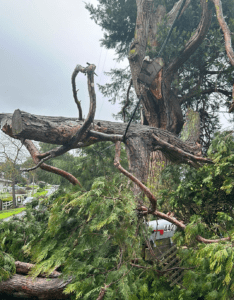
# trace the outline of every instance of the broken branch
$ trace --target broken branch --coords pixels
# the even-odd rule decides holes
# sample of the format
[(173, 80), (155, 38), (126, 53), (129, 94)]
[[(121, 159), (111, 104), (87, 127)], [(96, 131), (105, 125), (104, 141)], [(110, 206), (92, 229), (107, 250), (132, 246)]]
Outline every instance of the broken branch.
[(78, 90), (76, 90), (76, 85), (75, 81), (77, 74), (78, 76), (79, 70), (79, 66), (75, 66), (77, 67), (75, 68), (71, 78), (72, 86), (73, 96), (79, 112), (79, 120), (82, 120), (82, 110), (80, 102), (78, 99), (77, 94)]

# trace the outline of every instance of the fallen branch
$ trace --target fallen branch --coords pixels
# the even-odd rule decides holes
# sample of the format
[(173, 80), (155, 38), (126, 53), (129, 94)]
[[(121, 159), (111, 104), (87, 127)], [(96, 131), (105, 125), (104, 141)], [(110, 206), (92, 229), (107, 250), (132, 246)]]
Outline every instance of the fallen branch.
[(79, 120), (82, 120), (82, 110), (80, 102), (78, 99), (77, 94), (75, 79), (79, 72), (79, 66), (77, 66), (74, 70), (71, 78), (72, 86), (73, 96), (79, 112)]
[[(16, 271), (17, 274), (26, 275), (30, 274), (29, 273), (35, 265), (30, 263), (21, 262), (19, 261), (15, 261)], [(62, 275), (60, 274), (62, 273), (55, 271), (54, 271), (51, 273), (47, 276), (47, 275), (43, 273), (38, 275), (38, 277), (39, 277), (46, 278), (44, 277), (51, 278), (57, 278)]]
[(66, 286), (71, 282), (71, 278), (65, 281), (59, 278), (54, 278), (49, 280), (45, 278), (36, 278), (34, 279), (30, 277), (16, 274), (11, 278), (5, 281), (0, 281), (0, 292), (8, 294), (14, 297), (18, 297), (31, 298), (43, 300), (62, 299), (67, 299), (70, 297), (64, 294), (63, 292)]

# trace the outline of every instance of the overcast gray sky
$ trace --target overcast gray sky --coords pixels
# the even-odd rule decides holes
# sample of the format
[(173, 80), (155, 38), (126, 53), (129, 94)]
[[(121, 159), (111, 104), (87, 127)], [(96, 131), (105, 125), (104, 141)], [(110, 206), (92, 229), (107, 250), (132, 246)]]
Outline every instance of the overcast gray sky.
[[(96, 72), (99, 76), (95, 78), (96, 83), (104, 83), (109, 79), (102, 73), (119, 65), (114, 59), (114, 51), (99, 47), (103, 32), (90, 18), (84, 2), (80, 0), (0, 0), (0, 59), (1, 63), (0, 72), (0, 112), (12, 112), (17, 108), (35, 114), (72, 117), (76, 117), (78, 113), (72, 96), (71, 81), (71, 75), (77, 63), (86, 67), (86, 62), (93, 63), (97, 66)], [(116, 113), (119, 107), (111, 105), (96, 89), (97, 95), (97, 104), (96, 119), (113, 120), (112, 113)], [(89, 101), (86, 77), (80, 73), (77, 78), (78, 97), (82, 102), (84, 114), (88, 114)], [(86, 0), (92, 3), (97, 4), (97, 0)]]

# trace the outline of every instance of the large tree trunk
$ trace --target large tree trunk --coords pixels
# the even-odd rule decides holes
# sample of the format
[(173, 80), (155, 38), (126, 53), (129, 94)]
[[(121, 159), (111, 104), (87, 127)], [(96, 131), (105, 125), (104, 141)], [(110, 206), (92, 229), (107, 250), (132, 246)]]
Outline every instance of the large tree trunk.
[[(169, 160), (176, 162), (191, 163), (183, 155), (186, 153), (192, 157), (198, 154), (201, 155), (199, 145), (188, 143), (183, 141), (174, 134), (168, 131), (148, 126), (137, 124), (131, 124), (126, 136), (125, 143), (129, 160), (130, 171), (137, 175), (139, 180), (146, 182), (148, 175), (149, 159), (151, 153), (158, 150), (162, 151)], [(2, 115), (2, 130), (7, 134), (19, 139), (31, 139), (47, 143), (53, 143), (59, 145), (67, 144), (76, 131), (82, 126), (83, 122), (74, 118), (50, 117), (32, 115), (28, 113), (16, 110), (13, 115), (6, 116)], [(94, 120), (91, 129), (73, 148), (78, 148), (102, 141), (113, 141), (122, 140), (126, 129), (126, 124), (122, 123)], [(182, 150), (184, 154), (179, 154), (178, 149)], [(175, 147), (170, 149), (169, 145)], [(38, 155), (40, 158), (45, 156)]]
[[(164, 6), (159, 5), (155, 8), (152, 0), (137, 0), (137, 16), (135, 32), (135, 38), (130, 48), (129, 57), (129, 62), (131, 70), (133, 86), (138, 97), (142, 99), (144, 115), (144, 124), (169, 131), (175, 134), (180, 133), (183, 125), (183, 118), (180, 101), (178, 96), (172, 88), (172, 82), (177, 75), (178, 70), (183, 64), (198, 47), (204, 38), (209, 28), (211, 17), (211, 11), (206, 0), (201, 0), (202, 12), (202, 16), (196, 33), (188, 42), (180, 56), (173, 61), (164, 63), (160, 57), (156, 57), (146, 58), (147, 49), (154, 53), (159, 52), (160, 46), (156, 38), (158, 29), (164, 17), (167, 16), (167, 25), (171, 26), (176, 18), (183, 0), (179, 0), (174, 6), (172, 10), (167, 14)], [(148, 157), (149, 161), (147, 163), (148, 173), (138, 179), (146, 179), (149, 173), (150, 185), (157, 185), (157, 175), (168, 164), (169, 160), (163, 153), (157, 151), (152, 153)], [(191, 0), (187, 0), (182, 13), (189, 4)], [(153, 71), (152, 66), (158, 66), (158, 71)]]
[(70, 299), (70, 296), (62, 293), (64, 289), (69, 282), (70, 281), (64, 281), (58, 278), (54, 279), (35, 278), (35, 279), (27, 276), (16, 274), (12, 278), (5, 281), (0, 282), (0, 292), (5, 293), (11, 295), (15, 297), (26, 298), (41, 299), (45, 300), (58, 299)]
[(16, 297), (23, 298), (44, 299), (42, 300), (59, 299), (70, 299), (70, 295), (65, 295), (63, 292), (65, 287), (70, 283), (72, 279), (65, 280), (58, 278), (62, 274), (56, 271), (52, 272), (49, 276), (45, 276), (45, 274), (39, 274), (39, 277), (35, 278), (28, 276), (29, 271), (35, 266), (32, 264), (17, 261), (15, 262), (16, 270), (16, 274), (9, 279), (5, 281), (0, 282), (0, 294), (4, 293)]

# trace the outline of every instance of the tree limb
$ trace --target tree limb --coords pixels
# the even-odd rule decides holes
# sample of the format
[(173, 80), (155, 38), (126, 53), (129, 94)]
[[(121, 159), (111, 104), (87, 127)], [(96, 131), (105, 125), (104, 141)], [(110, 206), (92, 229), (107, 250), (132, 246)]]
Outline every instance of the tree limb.
[(217, 88), (212, 88), (204, 90), (199, 90), (200, 86), (198, 85), (190, 91), (190, 92), (179, 99), (180, 104), (182, 104), (189, 99), (191, 99), (193, 97), (200, 96), (198, 95), (205, 94), (210, 94), (215, 92), (220, 93), (226, 96), (226, 97), (230, 97), (232, 96), (232, 92), (229, 92), (225, 90)]
[[(27, 263), (19, 261), (15, 261), (16, 271), (17, 274), (26, 275), (30, 274), (29, 273), (35, 265), (30, 263)], [(57, 278), (62, 275), (60, 272), (54, 271), (51, 273), (47, 276), (47, 275), (43, 273), (44, 274), (39, 274), (38, 277), (41, 277), (46, 278), (44, 277), (51, 278)]]
[(34, 279), (30, 277), (17, 274), (16, 273), (13, 277), (5, 281), (0, 281), (0, 289), (1, 293), (9, 294), (17, 297), (34, 298), (42, 300), (62, 299), (66, 299), (69, 297), (63, 293), (64, 288), (70, 283), (72, 279), (69, 279), (65, 281), (61, 279), (57, 278), (51, 279), (49, 280), (45, 278), (36, 278)]
[(190, 39), (186, 44), (184, 48), (178, 56), (178, 57), (171, 62), (167, 68), (165, 72), (165, 76), (169, 76), (170, 77), (177, 72), (177, 71), (189, 58), (196, 50), (200, 45), (204, 39), (207, 33), (210, 26), (212, 15), (212, 11), (209, 7), (209, 4), (207, 0), (201, 0), (202, 14), (200, 22), (197, 29)]
[(232, 47), (231, 34), (230, 30), (225, 20), (223, 15), (222, 4), (221, 0), (212, 0), (215, 6), (217, 18), (220, 26), (222, 30), (224, 35), (225, 45), (226, 52), (229, 58), (231, 65), (234, 66), (234, 52)]
[[(69, 181), (74, 185), (79, 185), (82, 187), (80, 183), (77, 178), (76, 178), (71, 174), (65, 171), (55, 167), (42, 163), (40, 166), (40, 168), (49, 172), (59, 175), (63, 177)], [(33, 143), (32, 141), (25, 139), (27, 140), (23, 140), (23, 143), (29, 152), (35, 164), (38, 164), (40, 161), (39, 157), (38, 159), (39, 152), (36, 147)]]
[(79, 112), (79, 120), (82, 120), (82, 110), (80, 102), (78, 99), (77, 94), (75, 79), (79, 72), (79, 66), (77, 66), (74, 70), (74, 71), (71, 78), (72, 86), (73, 96)]

